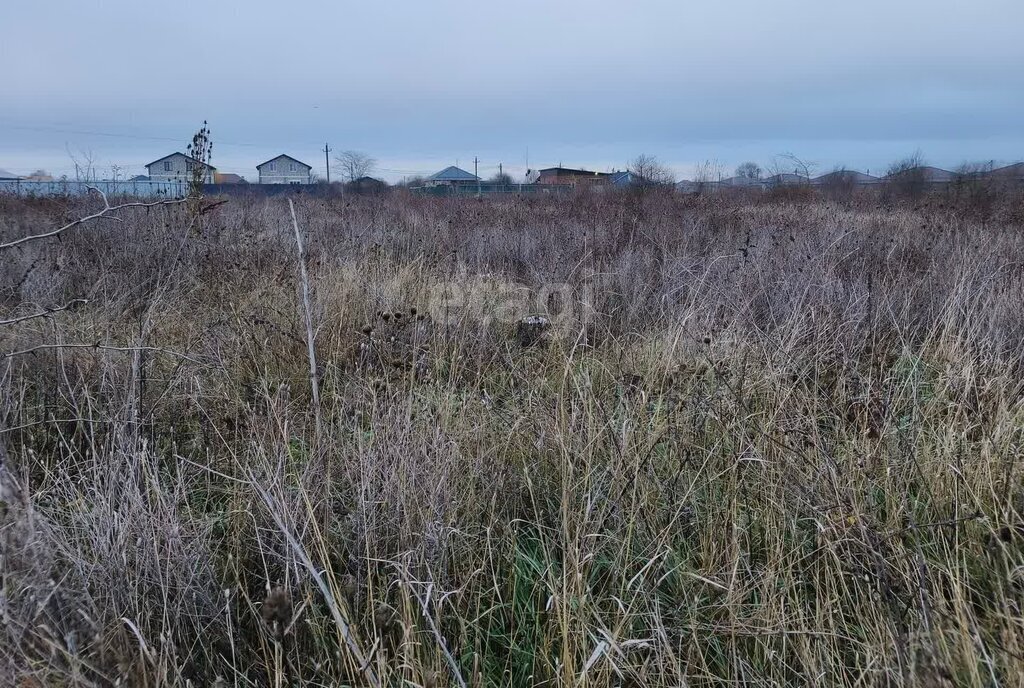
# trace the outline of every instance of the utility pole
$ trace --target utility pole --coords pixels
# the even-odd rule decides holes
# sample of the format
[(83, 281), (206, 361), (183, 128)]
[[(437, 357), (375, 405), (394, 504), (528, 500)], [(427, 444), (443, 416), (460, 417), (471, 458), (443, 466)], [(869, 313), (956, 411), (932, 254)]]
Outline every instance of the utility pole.
[(330, 171), (329, 154), (331, 150), (326, 142), (325, 144), (324, 152), (325, 154), (326, 176), (328, 186), (330, 183)]
[(478, 157), (474, 156), (474, 174), (477, 178), (477, 188), (478, 196), (481, 195), (481, 184), (480, 179), (478, 173)]

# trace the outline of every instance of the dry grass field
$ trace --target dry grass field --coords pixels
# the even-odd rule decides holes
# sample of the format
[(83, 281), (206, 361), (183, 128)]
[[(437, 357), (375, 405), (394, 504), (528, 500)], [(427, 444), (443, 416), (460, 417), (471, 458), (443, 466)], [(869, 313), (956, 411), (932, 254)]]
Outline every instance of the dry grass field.
[[(55, 235), (0, 250), (0, 686), (680, 686), (684, 685), (987, 686), (1024, 684), (1024, 208), (1018, 193), (981, 198), (937, 193), (916, 200), (813, 197), (797, 193), (754, 198), (596, 194), (554, 199), (322, 198), (295, 196), (296, 221), (306, 245), (312, 376), (300, 263), (287, 199), (235, 198), (197, 217), (191, 204), (126, 208)], [(50, 230), (97, 210), (99, 200), (0, 200), (0, 244)], [(522, 325), (521, 318), (539, 314), (548, 325)]]

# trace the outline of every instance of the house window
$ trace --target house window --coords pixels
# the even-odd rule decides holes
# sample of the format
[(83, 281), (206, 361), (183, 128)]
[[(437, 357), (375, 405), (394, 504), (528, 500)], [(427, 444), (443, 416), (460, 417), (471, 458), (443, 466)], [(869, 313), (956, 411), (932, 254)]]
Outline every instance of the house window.
[(276, 163), (272, 162), (268, 164), (268, 168), (271, 172), (275, 171), (275, 164)]
[(172, 171), (171, 161), (164, 161), (163, 164), (163, 170), (166, 172)]
[(194, 166), (192, 162), (186, 162), (186, 172), (192, 172), (194, 168)]
[(289, 166), (289, 170), (292, 172), (296, 171), (296, 167), (294, 163), (291, 163)]

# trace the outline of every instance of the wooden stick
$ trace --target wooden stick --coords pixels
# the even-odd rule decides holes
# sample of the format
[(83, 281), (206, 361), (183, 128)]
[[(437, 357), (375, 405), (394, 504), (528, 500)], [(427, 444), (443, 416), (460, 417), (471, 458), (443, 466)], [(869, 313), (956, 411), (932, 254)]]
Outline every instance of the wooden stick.
[(319, 441), (321, 430), (321, 408), (319, 390), (319, 379), (314, 344), (314, 334), (310, 301), (309, 281), (306, 266), (306, 255), (296, 217), (293, 201), (288, 199), (298, 252), (306, 330), (311, 387), (314, 407), (315, 429), (315, 439)]

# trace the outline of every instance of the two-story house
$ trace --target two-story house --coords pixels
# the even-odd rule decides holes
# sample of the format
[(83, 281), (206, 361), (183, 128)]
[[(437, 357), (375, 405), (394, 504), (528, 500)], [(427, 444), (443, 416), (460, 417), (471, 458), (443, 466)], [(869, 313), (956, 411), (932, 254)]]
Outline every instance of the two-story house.
[(191, 180), (196, 166), (200, 166), (203, 171), (203, 183), (214, 184), (214, 175), (217, 169), (179, 152), (175, 152), (146, 165), (148, 178), (153, 181), (173, 181), (186, 182)]
[(257, 165), (260, 184), (312, 184), (312, 167), (290, 156), (283, 154)]

